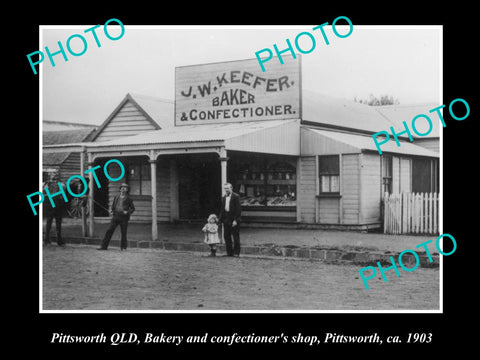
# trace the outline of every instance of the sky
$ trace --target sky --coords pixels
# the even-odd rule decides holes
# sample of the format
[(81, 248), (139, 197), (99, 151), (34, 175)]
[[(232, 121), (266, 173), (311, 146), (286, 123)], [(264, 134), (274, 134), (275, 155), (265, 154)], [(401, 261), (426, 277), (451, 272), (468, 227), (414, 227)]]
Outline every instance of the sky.
[[(285, 48), (287, 37), (292, 43), (299, 32), (309, 32), (316, 38), (316, 46), (312, 52), (302, 55), (302, 87), (306, 89), (335, 97), (351, 100), (355, 98), (366, 99), (371, 94), (378, 96), (386, 94), (398, 99), (400, 104), (429, 103), (442, 104), (441, 94), (442, 50), (442, 27), (435, 26), (354, 26), (350, 36), (343, 38), (335, 36), (330, 26), (324, 28), (330, 45), (325, 44), (319, 31), (311, 29), (317, 25), (275, 26), (192, 26), (188, 27), (172, 26), (130, 26), (126, 23), (124, 35), (114, 42), (104, 35), (103, 25), (96, 30), (101, 47), (97, 47), (91, 33), (83, 33), (93, 25), (65, 26), (42, 26), (40, 33), (40, 49), (48, 47), (52, 53), (59, 49), (57, 42), (61, 41), (65, 49), (67, 39), (73, 34), (83, 34), (87, 42), (87, 49), (82, 55), (75, 57), (67, 52), (68, 62), (64, 61), (62, 55), (53, 56), (56, 66), (52, 67), (46, 55), (40, 69), (40, 90), (41, 115), (43, 120), (60, 121), (100, 125), (113, 111), (129, 92), (174, 100), (174, 81), (175, 67), (197, 64), (255, 58), (255, 52), (265, 48), (273, 49), (273, 43), (280, 49)], [(70, 44), (73, 51), (80, 53), (83, 48), (80, 38), (73, 38)], [(109, 24), (108, 31), (112, 37), (120, 37), (120, 28)], [(307, 36), (302, 36), (300, 44), (306, 48), (310, 46)], [(345, 35), (348, 31), (348, 26), (337, 26), (338, 32)], [(265, 65), (268, 71), (268, 61)]]

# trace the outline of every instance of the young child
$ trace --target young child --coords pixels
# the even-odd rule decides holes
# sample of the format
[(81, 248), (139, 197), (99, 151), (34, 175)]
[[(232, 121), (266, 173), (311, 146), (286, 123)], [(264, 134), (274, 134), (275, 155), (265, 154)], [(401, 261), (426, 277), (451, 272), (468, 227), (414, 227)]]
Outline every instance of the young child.
[(218, 224), (217, 226), (218, 219), (216, 215), (215, 214), (211, 214), (208, 218), (207, 223), (203, 228), (202, 230), (205, 234), (204, 242), (210, 246), (211, 253), (208, 255), (212, 257), (216, 256), (216, 245), (220, 243), (220, 239), (218, 233)]

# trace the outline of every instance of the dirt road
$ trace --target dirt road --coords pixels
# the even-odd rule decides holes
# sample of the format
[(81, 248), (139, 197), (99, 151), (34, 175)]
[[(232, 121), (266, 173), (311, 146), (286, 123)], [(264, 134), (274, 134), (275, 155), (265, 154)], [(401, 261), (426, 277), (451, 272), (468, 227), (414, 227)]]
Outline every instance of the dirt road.
[(402, 272), (400, 277), (396, 277), (393, 270), (387, 272), (388, 282), (384, 282), (380, 275), (369, 282), (370, 289), (366, 290), (359, 276), (359, 267), (352, 265), (330, 265), (315, 261), (272, 259), (253, 257), (230, 258), (226, 257), (207, 258), (204, 254), (148, 249), (133, 249), (123, 252), (113, 248), (107, 251), (97, 251), (95, 247), (82, 245), (68, 245), (64, 248), (51, 245), (43, 248), (43, 310), (298, 310), (439, 310), (439, 269), (429, 269), (419, 268), (410, 273)]

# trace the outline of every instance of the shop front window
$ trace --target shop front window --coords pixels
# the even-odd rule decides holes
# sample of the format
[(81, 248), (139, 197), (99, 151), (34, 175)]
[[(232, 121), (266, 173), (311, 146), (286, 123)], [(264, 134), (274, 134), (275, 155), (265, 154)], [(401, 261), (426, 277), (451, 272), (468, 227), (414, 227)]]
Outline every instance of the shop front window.
[(339, 155), (329, 155), (327, 156), (319, 156), (319, 187), (320, 193), (340, 193), (339, 180)]
[(150, 164), (135, 163), (127, 164), (127, 180), (130, 187), (129, 195), (151, 195), (151, 183)]
[(296, 168), (289, 163), (283, 162), (262, 163), (260, 162), (255, 164), (249, 163), (241, 166), (237, 175), (236, 188), (235, 190), (239, 192), (242, 207), (279, 207), (296, 206)]

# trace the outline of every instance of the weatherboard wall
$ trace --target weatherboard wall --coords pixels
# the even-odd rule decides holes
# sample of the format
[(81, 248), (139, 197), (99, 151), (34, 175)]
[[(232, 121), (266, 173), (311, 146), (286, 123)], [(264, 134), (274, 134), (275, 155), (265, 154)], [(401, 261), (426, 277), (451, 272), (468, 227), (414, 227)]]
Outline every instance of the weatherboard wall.
[(95, 142), (99, 142), (111, 140), (126, 136), (131, 136), (143, 132), (155, 130), (158, 129), (154, 125), (137, 107), (132, 101), (128, 100), (114, 113), (112, 117), (101, 130), (97, 137), (95, 138)]

